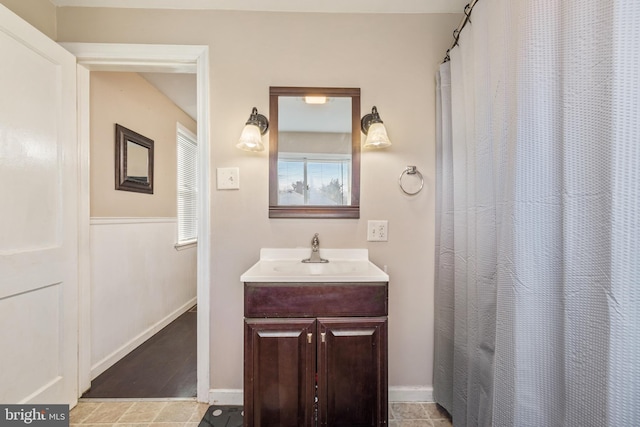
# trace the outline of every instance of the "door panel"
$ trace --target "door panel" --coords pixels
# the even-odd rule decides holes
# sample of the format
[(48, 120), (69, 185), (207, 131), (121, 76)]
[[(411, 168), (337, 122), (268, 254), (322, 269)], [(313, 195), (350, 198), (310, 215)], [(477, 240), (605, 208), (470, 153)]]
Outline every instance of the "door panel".
[(0, 138), (0, 220), (0, 340), (3, 344), (0, 359), (0, 403), (63, 403), (75, 405), (77, 398), (77, 272), (77, 166), (75, 57), (0, 4), (0, 49), (5, 59), (0, 62)]
[(301, 427), (313, 425), (313, 415), (315, 384), (315, 319), (246, 319), (245, 324), (245, 426), (264, 427)]
[(59, 152), (57, 142), (57, 118), (55, 113), (60, 107), (60, 82), (57, 78), (58, 66), (31, 49), (27, 49), (17, 40), (4, 33), (0, 33), (0, 52), (14, 52), (10, 61), (0, 68), (0, 79), (14, 83), (3, 89), (4, 102), (0, 102), (0, 116), (7, 127), (3, 126), (3, 157), (0, 175), (2, 182), (10, 184), (0, 191), (10, 199), (3, 198), (3, 203), (9, 202), (3, 211), (3, 220), (0, 226), (0, 252), (21, 251), (56, 246), (60, 239), (60, 208), (61, 190), (58, 175)]
[(337, 427), (369, 427), (386, 425), (387, 417), (386, 399), (387, 391), (386, 339), (387, 329), (387, 319), (374, 318), (328, 319), (318, 319), (318, 383), (319, 405), (319, 425)]

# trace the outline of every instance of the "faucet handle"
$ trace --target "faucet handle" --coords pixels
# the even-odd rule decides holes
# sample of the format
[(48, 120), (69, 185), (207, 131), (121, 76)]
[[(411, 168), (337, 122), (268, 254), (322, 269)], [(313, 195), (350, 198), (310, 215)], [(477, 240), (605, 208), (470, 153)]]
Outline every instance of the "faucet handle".
[(312, 239), (311, 244), (311, 254), (310, 258), (302, 260), (303, 263), (326, 263), (330, 261), (320, 258), (319, 247), (320, 244), (319, 239), (319, 234), (315, 233)]

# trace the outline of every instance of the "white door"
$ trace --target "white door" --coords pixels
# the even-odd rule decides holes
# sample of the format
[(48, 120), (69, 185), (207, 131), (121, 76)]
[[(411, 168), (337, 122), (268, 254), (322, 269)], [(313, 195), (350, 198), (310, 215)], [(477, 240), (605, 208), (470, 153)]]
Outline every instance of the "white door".
[(73, 55), (0, 5), (0, 170), (0, 403), (63, 403), (73, 405), (77, 402), (78, 277), (78, 188), (76, 121), (76, 61)]

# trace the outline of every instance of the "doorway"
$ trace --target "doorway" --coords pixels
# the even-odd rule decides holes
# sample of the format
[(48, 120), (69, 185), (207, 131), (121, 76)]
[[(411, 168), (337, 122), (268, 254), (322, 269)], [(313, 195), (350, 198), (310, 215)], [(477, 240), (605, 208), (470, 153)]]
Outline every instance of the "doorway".
[(91, 71), (159, 72), (164, 73), (195, 73), (197, 84), (197, 129), (199, 170), (197, 179), (199, 188), (198, 197), (197, 298), (197, 401), (208, 402), (210, 382), (209, 349), (209, 292), (210, 274), (209, 266), (210, 250), (210, 205), (208, 196), (210, 192), (209, 129), (209, 63), (207, 46), (178, 46), (76, 43), (61, 43), (78, 58), (78, 95), (80, 154), (80, 210), (79, 215), (80, 231), (80, 297), (79, 370), (79, 394), (90, 388), (91, 382), (91, 334), (90, 323), (91, 315), (90, 282), (91, 278), (89, 253), (90, 247), (89, 174), (89, 77)]
[[(91, 389), (83, 398), (168, 398), (196, 396), (196, 311), (192, 309), (196, 303), (197, 215), (195, 201), (197, 195), (196, 74), (113, 72), (91, 71), (90, 121), (91, 125), (90, 191), (91, 217), (91, 282), (92, 378)], [(114, 135), (118, 154), (127, 159), (125, 170), (117, 161), (116, 170), (127, 171), (119, 176), (136, 176), (132, 188), (114, 185)], [(124, 146), (124, 141), (143, 141), (149, 148), (143, 148), (143, 159), (131, 156), (136, 143), (129, 142)], [(173, 99), (172, 92), (183, 94), (186, 103)], [(135, 171), (135, 159), (144, 166)], [(146, 184), (149, 188), (137, 189)]]

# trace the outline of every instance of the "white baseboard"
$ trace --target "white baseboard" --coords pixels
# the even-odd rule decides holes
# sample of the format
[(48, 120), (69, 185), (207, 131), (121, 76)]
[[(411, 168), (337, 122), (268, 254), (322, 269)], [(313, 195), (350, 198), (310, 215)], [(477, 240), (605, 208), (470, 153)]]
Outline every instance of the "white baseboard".
[(243, 389), (209, 389), (209, 403), (219, 405), (243, 405)]
[(129, 341), (115, 351), (98, 362), (91, 367), (91, 379), (94, 379), (125, 356), (173, 321), (183, 314), (196, 304), (198, 298), (193, 298), (176, 310)]
[(433, 387), (400, 386), (389, 387), (388, 394), (390, 402), (433, 402)]
[[(389, 387), (388, 394), (389, 398), (389, 402), (433, 402), (433, 387), (409, 387), (397, 386), (395, 387)], [(243, 405), (243, 390), (239, 389), (210, 389), (209, 394), (209, 403), (219, 405)]]

